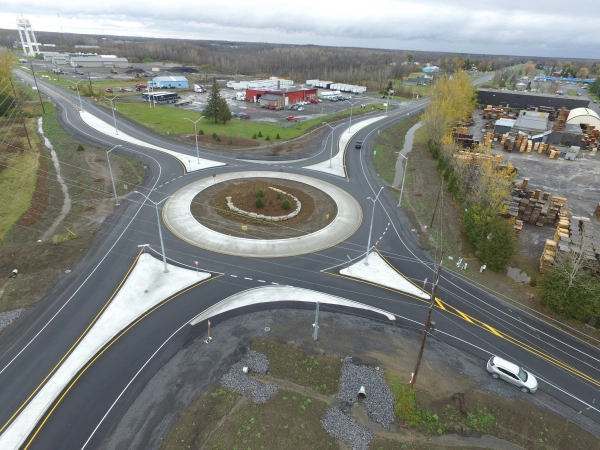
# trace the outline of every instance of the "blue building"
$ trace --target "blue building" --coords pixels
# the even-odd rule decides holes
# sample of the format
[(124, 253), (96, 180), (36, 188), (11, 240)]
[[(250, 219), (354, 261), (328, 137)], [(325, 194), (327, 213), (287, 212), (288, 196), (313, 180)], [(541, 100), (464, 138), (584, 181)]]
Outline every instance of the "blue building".
[(435, 66), (427, 66), (429, 67), (424, 67), (422, 70), (422, 72), (427, 73), (432, 73), (439, 72), (439, 67)]
[(162, 76), (153, 78), (153, 80), (148, 83), (149, 87), (156, 88), (163, 88), (161, 89), (170, 88), (176, 88), (185, 89), (189, 88), (189, 84), (187, 79), (182, 76)]

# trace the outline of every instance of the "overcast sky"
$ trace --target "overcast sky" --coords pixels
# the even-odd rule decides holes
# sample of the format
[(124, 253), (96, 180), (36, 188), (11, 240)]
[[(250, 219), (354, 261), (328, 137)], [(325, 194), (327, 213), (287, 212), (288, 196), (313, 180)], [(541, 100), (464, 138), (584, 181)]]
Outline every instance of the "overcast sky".
[(98, 34), (303, 44), (475, 53), (527, 55), (572, 58), (600, 58), (600, 11), (597, 0), (583, 0), (573, 3), (560, 0), (521, 0), (514, 2), (491, 0), (379, 0), (359, 1), (337, 0), (318, 1), (314, 0), (289, 1), (237, 0), (220, 1), (194, 0), (125, 0), (82, 1), (64, 0), (7, 0), (0, 13), (0, 28), (16, 29), (16, 16), (22, 14), (30, 19), (34, 31), (45, 31)]

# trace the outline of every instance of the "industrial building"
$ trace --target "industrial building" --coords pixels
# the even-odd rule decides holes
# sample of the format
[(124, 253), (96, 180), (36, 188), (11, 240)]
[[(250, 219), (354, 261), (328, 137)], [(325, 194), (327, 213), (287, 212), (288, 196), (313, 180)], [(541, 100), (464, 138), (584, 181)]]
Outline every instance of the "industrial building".
[(78, 57), (71, 57), (70, 62), (73, 67), (97, 68), (114, 67), (118, 65), (126, 66), (129, 64), (126, 58), (111, 57), (93, 56), (82, 56)]
[(548, 128), (549, 114), (545, 112), (529, 111), (522, 110), (524, 111), (520, 111), (519, 115), (514, 124), (513, 131), (520, 131), (529, 135), (533, 135), (546, 132)]
[(227, 81), (227, 87), (232, 89), (239, 90), (253, 89), (256, 90), (278, 90), (284, 87), (290, 87), (294, 84), (293, 80), (283, 79), (276, 77), (271, 77), (268, 79), (248, 81)]
[(332, 81), (326, 81), (315, 79), (311, 80), (307, 80), (306, 83), (307, 86), (315, 87), (325, 89), (338, 90), (344, 92), (351, 92), (356, 94), (360, 94), (366, 92), (367, 88), (363, 86), (354, 85), (342, 83), (336, 83)]
[(148, 83), (148, 86), (154, 88), (174, 88), (185, 89), (189, 88), (189, 84), (187, 79), (183, 76), (162, 76), (158, 77), (154, 77), (153, 80)]
[(589, 104), (589, 99), (575, 96), (558, 95), (516, 91), (502, 91), (494, 89), (479, 88), (477, 103), (484, 105), (504, 106), (516, 109), (523, 109), (545, 107), (550, 107), (557, 110), (564, 106), (570, 110), (578, 108), (586, 108)]
[(516, 120), (504, 118), (503, 118), (496, 120), (494, 127), (494, 133), (497, 134), (503, 134), (512, 132), (512, 130), (515, 124)]
[(566, 122), (567, 125), (578, 125), (582, 128), (587, 128), (587, 126), (594, 126), (596, 129), (600, 129), (600, 118), (596, 112), (590, 109), (586, 108), (577, 108), (570, 111), (568, 118)]
[(246, 89), (246, 100), (257, 102), (260, 101), (262, 105), (275, 106), (282, 107), (295, 104), (301, 101), (307, 101), (317, 98), (317, 89), (301, 89), (285, 91)]
[(43, 56), (45, 62), (50, 63), (54, 65), (65, 65), (69, 64), (70, 59), (70, 55), (68, 53), (54, 52), (41, 52)]

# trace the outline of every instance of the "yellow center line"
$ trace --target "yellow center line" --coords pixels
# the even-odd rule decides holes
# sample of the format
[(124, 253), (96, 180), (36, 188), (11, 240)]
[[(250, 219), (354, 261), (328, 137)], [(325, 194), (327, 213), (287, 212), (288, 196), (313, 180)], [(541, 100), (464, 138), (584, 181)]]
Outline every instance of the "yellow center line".
[(195, 288), (200, 285), (210, 281), (215, 280), (224, 275), (220, 274), (215, 277), (207, 279), (193, 285), (179, 292), (160, 303), (133, 322), (113, 339), (99, 352), (96, 355), (78, 374), (64, 391), (62, 395), (58, 398), (51, 409), (46, 415), (23, 449), (27, 450), (52, 414), (70, 390), (87, 370), (95, 363), (97, 359), (101, 356), (116, 342), (136, 325), (145, 318), (155, 311), (179, 296)]
[(142, 247), (126, 274), (108, 300), (94, 318), (75, 342), (62, 357), (59, 361), (51, 370), (42, 381), (8, 420), (0, 429), (1, 434), (6, 428), (22, 410), (39, 390), (40, 390), (47, 381), (54, 373), (66, 358), (70, 355), (73, 350), (89, 331), (91, 327), (95, 324), (100, 316), (112, 301), (128, 277), (135, 266), (144, 249)]

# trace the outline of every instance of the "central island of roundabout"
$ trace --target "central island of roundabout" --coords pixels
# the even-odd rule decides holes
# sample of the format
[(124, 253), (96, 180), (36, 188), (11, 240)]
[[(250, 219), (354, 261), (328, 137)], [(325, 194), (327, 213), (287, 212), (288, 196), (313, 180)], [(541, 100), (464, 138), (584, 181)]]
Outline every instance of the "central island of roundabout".
[[(244, 257), (285, 257), (316, 252), (335, 245), (349, 238), (360, 226), (363, 216), (360, 206), (352, 196), (342, 189), (327, 182), (305, 175), (267, 171), (247, 171), (219, 174), (193, 182), (176, 192), (165, 204), (163, 215), (166, 226), (179, 238), (193, 245), (215, 252)], [(256, 195), (259, 188), (263, 191), (265, 202), (264, 213), (259, 217), (243, 195)], [(287, 198), (291, 204), (289, 209), (280, 209), (275, 206)], [(238, 192), (244, 188), (248, 192)]]

